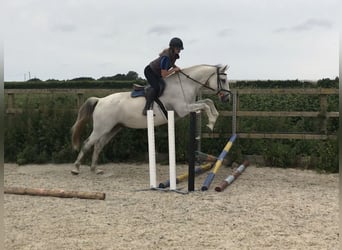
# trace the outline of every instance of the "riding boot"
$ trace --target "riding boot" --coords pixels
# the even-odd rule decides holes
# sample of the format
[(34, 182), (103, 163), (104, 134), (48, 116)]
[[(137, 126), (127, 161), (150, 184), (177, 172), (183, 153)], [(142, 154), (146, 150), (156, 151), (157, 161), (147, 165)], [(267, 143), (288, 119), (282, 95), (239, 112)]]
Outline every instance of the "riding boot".
[(151, 109), (153, 107), (153, 103), (156, 96), (156, 92), (155, 91), (152, 87), (147, 89), (145, 94), (146, 102), (145, 106), (142, 113), (145, 117), (147, 114), (147, 110)]

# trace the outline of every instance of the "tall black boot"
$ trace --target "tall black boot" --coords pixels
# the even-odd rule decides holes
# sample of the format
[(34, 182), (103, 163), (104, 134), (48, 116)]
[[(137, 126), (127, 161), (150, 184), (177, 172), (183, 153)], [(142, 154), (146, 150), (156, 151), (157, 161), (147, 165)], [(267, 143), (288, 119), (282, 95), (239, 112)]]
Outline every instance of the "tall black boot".
[(151, 87), (147, 89), (145, 94), (146, 102), (145, 106), (142, 113), (145, 117), (147, 114), (147, 110), (151, 109), (153, 107), (153, 103), (156, 96), (156, 94), (155, 90)]

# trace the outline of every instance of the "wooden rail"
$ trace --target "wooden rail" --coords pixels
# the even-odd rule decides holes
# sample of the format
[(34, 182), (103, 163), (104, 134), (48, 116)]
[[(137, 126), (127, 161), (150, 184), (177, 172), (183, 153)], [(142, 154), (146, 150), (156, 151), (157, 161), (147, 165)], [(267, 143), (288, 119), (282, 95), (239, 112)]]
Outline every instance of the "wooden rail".
[[(329, 118), (339, 117), (339, 111), (331, 112), (327, 112), (328, 103), (327, 98), (330, 95), (339, 95), (339, 89), (327, 88), (303, 88), (273, 89), (254, 89), (237, 89), (233, 90), (233, 111), (221, 111), (219, 112), (221, 116), (228, 116), (233, 117), (232, 122), (233, 133), (238, 133), (239, 138), (260, 139), (285, 139), (316, 140), (337, 139), (337, 134), (327, 134), (327, 122)], [(240, 98), (241, 95), (262, 95), (290, 94), (303, 95), (318, 95), (320, 99), (320, 110), (316, 111), (245, 111), (239, 110)], [(245, 117), (304, 117), (323, 118), (320, 129), (323, 134), (297, 133), (247, 133), (240, 130), (239, 126), (240, 120)], [(221, 136), (216, 133), (202, 133), (202, 138), (218, 138)], [(210, 93), (206, 91), (205, 94)], [(234, 102), (235, 104), (235, 110), (234, 107)]]
[[(325, 88), (304, 88), (276, 89), (236, 89), (232, 91), (233, 93), (235, 109), (233, 107), (233, 111), (219, 111), (221, 116), (225, 116), (232, 117), (232, 125), (233, 129), (232, 133), (237, 133), (240, 138), (245, 138), (258, 139), (262, 138), (279, 139), (315, 139), (319, 140), (330, 139), (334, 139), (338, 138), (335, 134), (331, 135), (327, 135), (327, 122), (329, 118), (339, 117), (339, 111), (327, 112), (328, 103), (327, 98), (330, 95), (339, 95), (339, 89)], [(239, 110), (240, 96), (243, 95), (253, 95), (268, 94), (276, 95), (280, 94), (318, 95), (320, 99), (320, 110), (314, 111), (247, 111)], [(315, 118), (319, 117), (324, 120), (321, 124), (321, 128), (322, 134), (294, 133), (245, 133), (244, 131), (240, 131), (239, 122), (244, 117), (311, 117)], [(7, 98), (6, 109), (6, 114), (20, 114), (23, 110), (15, 106), (15, 95), (32, 94), (56, 94), (60, 93), (77, 95), (77, 107), (71, 109), (76, 112), (85, 99), (85, 95), (90, 95), (95, 94), (104, 96), (115, 92), (130, 91), (130, 89), (5, 89), (5, 94)], [(215, 138), (219, 137), (219, 134), (211, 133), (212, 134), (202, 133), (202, 138)], [(203, 91), (203, 94), (208, 94), (208, 91)]]

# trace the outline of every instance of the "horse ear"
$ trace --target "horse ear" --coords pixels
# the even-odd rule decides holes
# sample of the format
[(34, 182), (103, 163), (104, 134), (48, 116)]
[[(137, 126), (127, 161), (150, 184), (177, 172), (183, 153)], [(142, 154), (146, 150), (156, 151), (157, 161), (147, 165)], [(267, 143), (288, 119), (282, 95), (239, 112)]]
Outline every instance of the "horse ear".
[(224, 73), (227, 69), (228, 67), (228, 65), (224, 65), (226, 66), (222, 66), (220, 69), (220, 72)]

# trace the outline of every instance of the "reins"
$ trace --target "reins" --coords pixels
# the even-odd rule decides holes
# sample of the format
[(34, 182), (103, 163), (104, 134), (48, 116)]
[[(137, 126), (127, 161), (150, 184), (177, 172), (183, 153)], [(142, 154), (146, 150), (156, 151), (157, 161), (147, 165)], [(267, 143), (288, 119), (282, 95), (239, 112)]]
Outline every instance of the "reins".
[[(179, 72), (189, 79), (202, 86), (213, 91), (217, 91), (217, 93), (215, 94), (221, 93), (219, 92), (224, 91), (230, 93), (232, 92), (229, 90), (223, 89), (219, 78), (219, 75), (227, 75), (224, 73), (220, 73), (218, 68), (217, 67), (217, 71), (213, 73), (209, 76), (205, 83), (203, 83), (193, 78), (189, 75), (185, 73), (181, 70)], [(217, 84), (218, 86), (217, 90), (209, 86), (208, 87), (209, 80), (211, 77), (215, 75), (216, 72), (217, 76)], [(180, 78), (179, 79), (180, 81)]]
[(211, 90), (215, 91), (215, 89), (210, 87), (210, 86), (207, 85), (207, 84), (209, 80), (215, 73), (215, 72), (210, 75), (208, 79), (205, 83), (203, 83), (193, 78), (189, 75), (185, 73), (181, 70), (179, 72), (189, 79), (206, 88)]

